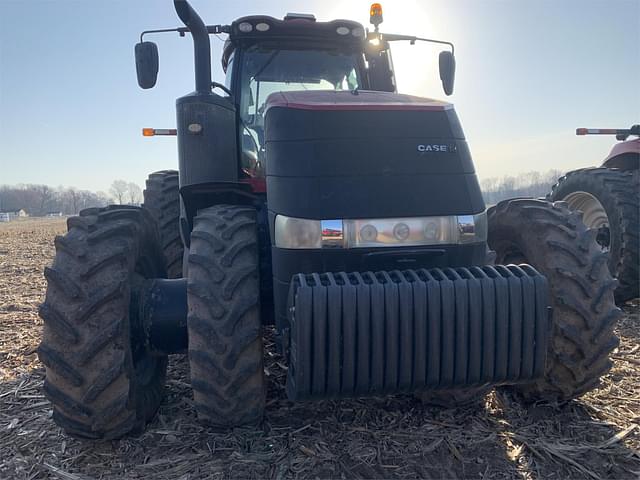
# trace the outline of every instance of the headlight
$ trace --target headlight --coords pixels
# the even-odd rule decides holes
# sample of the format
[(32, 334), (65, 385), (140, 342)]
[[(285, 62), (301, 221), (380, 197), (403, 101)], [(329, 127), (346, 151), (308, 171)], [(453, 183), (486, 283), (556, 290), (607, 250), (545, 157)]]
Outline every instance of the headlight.
[[(350, 220), (343, 220), (346, 233), (346, 244), (348, 248), (407, 246), (416, 246), (457, 243), (456, 230), (456, 217), (429, 217), (407, 218)], [(372, 232), (376, 232), (374, 236)]]
[(322, 248), (321, 223), (319, 220), (313, 220), (294, 218), (278, 215), (275, 222), (275, 243), (277, 247), (293, 249), (313, 249)]
[(301, 249), (342, 248), (362, 248), (439, 245), (450, 244), (465, 244), (485, 242), (487, 238), (487, 225), (486, 212), (474, 215), (377, 219), (315, 220), (294, 218), (278, 215), (275, 222), (275, 245), (280, 248)]

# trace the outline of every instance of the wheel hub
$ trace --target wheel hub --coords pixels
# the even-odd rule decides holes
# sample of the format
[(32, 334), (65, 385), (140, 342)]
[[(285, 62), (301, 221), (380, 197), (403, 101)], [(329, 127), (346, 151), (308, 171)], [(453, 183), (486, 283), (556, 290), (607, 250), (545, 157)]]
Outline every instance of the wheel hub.
[(583, 215), (583, 222), (589, 229), (593, 229), (597, 231), (596, 241), (604, 252), (608, 252), (610, 248), (610, 237), (609, 220), (605, 209), (598, 199), (593, 195), (587, 192), (581, 191), (577, 191), (567, 195), (564, 199), (568, 204), (570, 209), (582, 211)]
[(132, 343), (155, 356), (161, 356), (185, 352), (188, 344), (187, 321), (187, 279), (149, 279), (138, 285), (137, 291), (132, 293), (132, 304), (131, 309), (135, 314), (131, 315), (132, 323)]

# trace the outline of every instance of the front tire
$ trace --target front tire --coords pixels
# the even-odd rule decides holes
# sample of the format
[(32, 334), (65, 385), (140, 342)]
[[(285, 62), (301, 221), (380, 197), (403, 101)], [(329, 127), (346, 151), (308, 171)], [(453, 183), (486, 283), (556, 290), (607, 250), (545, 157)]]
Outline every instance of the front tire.
[(488, 210), (489, 232), (488, 245), (496, 251), (498, 264), (529, 263), (546, 277), (549, 283), (553, 317), (544, 378), (532, 384), (511, 387), (528, 401), (543, 400), (553, 402), (567, 401), (597, 387), (600, 378), (611, 369), (610, 352), (619, 345), (613, 329), (622, 312), (614, 304), (613, 292), (617, 284), (608, 270), (606, 256), (595, 241), (596, 232), (585, 227), (578, 213), (570, 211), (564, 202), (551, 203), (542, 200), (516, 199), (501, 202)]
[(147, 353), (136, 329), (135, 308), (131, 307), (138, 288), (145, 279), (165, 276), (162, 257), (156, 230), (149, 215), (138, 207), (113, 206), (86, 210), (68, 220), (68, 233), (55, 239), (56, 254), (52, 267), (44, 269), (48, 285), (45, 300), (38, 311), (44, 322), (43, 338), (38, 350), (40, 360), (46, 367), (44, 392), (53, 405), (53, 420), (70, 435), (86, 438), (115, 439), (133, 431), (139, 431), (154, 416), (162, 398), (167, 362), (166, 357), (153, 357)]
[(188, 318), (190, 371), (196, 409), (200, 420), (211, 425), (224, 428), (257, 423), (262, 419), (265, 403), (262, 338), (261, 334), (259, 273), (256, 213), (253, 208), (220, 205), (200, 210), (194, 220), (188, 259)]
[(621, 303), (640, 296), (640, 225), (639, 221), (640, 203), (640, 186), (637, 175), (632, 172), (606, 168), (586, 168), (570, 172), (558, 180), (549, 196), (551, 201), (566, 201), (570, 209), (584, 211), (583, 220), (587, 227), (598, 230), (597, 241), (609, 255), (609, 268), (613, 276), (618, 278), (619, 285), (615, 292), (616, 300)]

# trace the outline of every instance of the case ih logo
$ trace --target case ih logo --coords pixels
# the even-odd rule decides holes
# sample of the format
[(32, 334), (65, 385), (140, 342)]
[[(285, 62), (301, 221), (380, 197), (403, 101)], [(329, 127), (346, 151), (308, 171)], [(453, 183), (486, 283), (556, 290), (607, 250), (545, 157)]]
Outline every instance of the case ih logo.
[(448, 153), (452, 153), (456, 152), (456, 144), (419, 144), (417, 147), (418, 152), (423, 153), (432, 153), (439, 152)]

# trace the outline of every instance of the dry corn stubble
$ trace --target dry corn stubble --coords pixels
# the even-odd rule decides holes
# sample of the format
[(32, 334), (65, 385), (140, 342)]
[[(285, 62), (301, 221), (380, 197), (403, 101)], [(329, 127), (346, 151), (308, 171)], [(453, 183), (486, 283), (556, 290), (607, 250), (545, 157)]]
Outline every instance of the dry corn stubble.
[(292, 404), (285, 399), (285, 363), (275, 352), (270, 329), (266, 330), (265, 360), (269, 392), (265, 423), (260, 429), (239, 429), (217, 434), (198, 424), (192, 402), (187, 363), (181, 356), (171, 359), (165, 398), (158, 415), (142, 435), (111, 442), (81, 441), (65, 436), (51, 419), (51, 408), (41, 392), (44, 371), (33, 351), (40, 341), (41, 323), (36, 310), (44, 295), (43, 267), (52, 261), (54, 236), (66, 230), (63, 219), (29, 219), (0, 225), (0, 478), (56, 478), (65, 479), (98, 478), (328, 478), (636, 478), (640, 471), (640, 324), (638, 299), (627, 304), (617, 331), (622, 343), (614, 355), (614, 368), (603, 380), (602, 388), (559, 408), (547, 405), (523, 406), (507, 393), (498, 392), (487, 395), (484, 407), (473, 409), (426, 409), (409, 396)]

